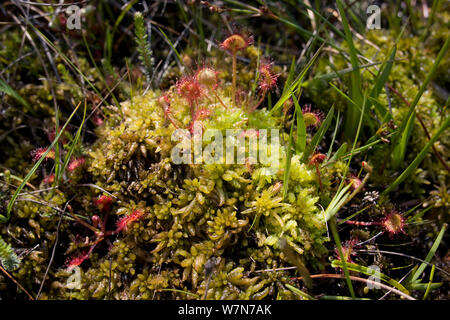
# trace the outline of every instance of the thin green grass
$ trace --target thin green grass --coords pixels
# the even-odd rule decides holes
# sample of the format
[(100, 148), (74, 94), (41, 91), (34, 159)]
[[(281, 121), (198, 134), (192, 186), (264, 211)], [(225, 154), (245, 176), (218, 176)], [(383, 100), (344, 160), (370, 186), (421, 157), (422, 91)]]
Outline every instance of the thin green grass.
[[(411, 163), (389, 187), (382, 192), (382, 196), (383, 195), (387, 194), (394, 190), (397, 186), (414, 173), (416, 169), (423, 160), (429, 151), (432, 146), (438, 139), (443, 132), (449, 128), (450, 124), (450, 117), (447, 117), (437, 131), (423, 148), (421, 151)], [(405, 148), (406, 150), (406, 145)]]
[(301, 297), (302, 299), (307, 300), (318, 300), (313, 297), (305, 292), (291, 285), (287, 284), (285, 284), (286, 288), (287, 288), (295, 294)]
[(25, 107), (27, 111), (36, 116), (36, 112), (32, 109), (28, 102), (22, 97), (11, 87), (5, 82), (1, 79), (0, 80), (0, 91), (10, 96), (16, 100)]
[(423, 82), (418, 91), (412, 103), (397, 132), (393, 139), (393, 168), (395, 169), (399, 168), (404, 160), (406, 152), (414, 121), (414, 115), (415, 109), (422, 96), (431, 80), (435, 74), (441, 62), (447, 51), (450, 44), (450, 38), (447, 38), (438, 55), (431, 69), (428, 73), (426, 78)]
[(35, 164), (25, 177), (22, 182), (16, 190), (13, 195), (9, 202), (7, 207), (6, 216), (0, 214), (0, 223), (5, 223), (9, 221), (12, 208), (19, 194), (26, 184), (37, 170), (42, 162), (44, 161), (47, 155), (58, 142), (67, 125), (69, 124), (72, 118), (76, 113), (81, 103), (79, 103), (70, 116), (51, 144), (43, 154), (41, 157)]
[(87, 106), (87, 102), (85, 100), (83, 115), (82, 121), (69, 148), (68, 152), (67, 152), (59, 175), (54, 174), (56, 178), (55, 180), (56, 184), (61, 179), (63, 174), (64, 174), (67, 167), (75, 149), (79, 141), (81, 135), (82, 129), (85, 123), (86, 117)]
[(297, 97), (293, 94), (293, 99), (295, 107), (296, 118), (297, 128), (297, 132), (296, 153), (300, 154), (304, 152), (306, 148), (307, 137), (306, 134), (306, 126), (304, 120), (303, 113), (298, 101)]
[[(342, 2), (339, 0), (337, 0), (337, 4), (338, 8), (342, 21), (346, 38), (347, 45), (349, 46), (349, 51), (351, 64), (354, 70), (351, 75), (351, 95), (352, 99), (357, 106), (362, 105), (362, 81), (359, 69), (358, 53), (353, 42), (352, 35)], [(359, 112), (358, 108), (349, 107), (347, 110), (347, 115), (345, 124), (344, 129), (344, 135), (346, 139), (353, 139), (356, 135)]]
[(353, 300), (356, 298), (355, 293), (350, 277), (349, 271), (347, 265), (346, 259), (344, 254), (341, 241), (337, 230), (335, 217), (332, 217), (329, 221), (329, 225), (335, 242), (338, 250), (341, 261), (343, 261), (342, 266), (346, 280), (349, 291)]
[(170, 39), (161, 28), (158, 28), (161, 33), (164, 37), (174, 52), (176, 56), (178, 62), (181, 66), (183, 64), (182, 61), (181, 57), (179, 53), (175, 47)]
[(433, 265), (431, 269), (429, 280), (429, 282), (427, 286), (426, 290), (422, 299), (422, 300), (426, 300), (428, 296), (431, 291), (433, 283), (432, 281), (433, 281), (435, 270), (435, 265)]
[[(435, 254), (442, 240), (444, 235), (447, 228), (447, 224), (443, 225), (437, 237), (425, 259), (425, 262), (430, 263), (431, 260)], [(412, 274), (410, 282), (413, 283), (423, 274), (427, 265), (426, 263), (422, 263), (416, 271)]]
[(316, 52), (302, 71), (297, 77), (296, 79), (282, 95), (272, 109), (270, 110), (269, 115), (271, 115), (278, 111), (289, 98), (300, 89), (300, 86), (306, 74), (311, 67), (315, 62), (323, 46), (323, 44)]

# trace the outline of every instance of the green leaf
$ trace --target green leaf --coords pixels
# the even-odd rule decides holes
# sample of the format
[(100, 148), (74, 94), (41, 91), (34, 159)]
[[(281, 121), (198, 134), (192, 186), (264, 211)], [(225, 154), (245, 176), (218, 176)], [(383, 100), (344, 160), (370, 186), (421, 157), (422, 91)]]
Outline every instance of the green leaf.
[(18, 268), (20, 264), (20, 259), (16, 254), (9, 244), (4, 241), (0, 235), (0, 263), (4, 266), (6, 270), (11, 271), (12, 271)]
[(327, 207), (325, 211), (325, 221), (329, 221), (330, 219), (334, 217), (341, 207), (345, 202), (350, 195), (350, 192), (347, 192), (348, 190), (352, 185), (352, 183), (349, 183), (349, 184), (336, 193), (329, 205)]
[(347, 150), (347, 147), (348, 145), (345, 141), (339, 148), (328, 161), (329, 162), (331, 162), (339, 160)]
[(306, 300), (316, 300), (315, 298), (308, 294), (293, 286), (288, 284), (285, 284), (286, 288), (287, 288), (293, 292), (294, 293)]
[(302, 71), (297, 77), (296, 79), (289, 87), (281, 96), (280, 98), (271, 110), (270, 109), (269, 115), (271, 115), (279, 109), (280, 109), (285, 102), (291, 97), (293, 93), (299, 90), (299, 86), (303, 80), (306, 74), (309, 69), (314, 63), (318, 56), (323, 46), (323, 44), (316, 52), (314, 55)]
[(442, 286), (444, 284), (442, 282), (438, 283), (411, 283), (406, 286), (411, 290), (427, 291), (428, 287), (432, 290), (436, 289)]
[(340, 257), (343, 262), (342, 264), (342, 268), (344, 272), (346, 280), (352, 299), (355, 299), (355, 294), (353, 286), (351, 281), (350, 276), (347, 265), (344, 255), (340, 238), (337, 230), (336, 223), (336, 218), (332, 217), (329, 222), (330, 229), (338, 250), (339, 254)]
[[(447, 228), (447, 224), (444, 224), (441, 229), (437, 237), (430, 250), (425, 259), (426, 262), (430, 263), (431, 260), (435, 254), (441, 242)], [(425, 269), (427, 265), (426, 263), (422, 263), (419, 268), (415, 271), (412, 277), (411, 282), (415, 281), (421, 276)]]
[(15, 99), (24, 106), (27, 110), (28, 111), (34, 115), (36, 115), (35, 111), (33, 110), (26, 100), (25, 100), (11, 87), (5, 82), (1, 79), (0, 80), (0, 91), (1, 91), (7, 94)]
[[(332, 140), (330, 144), (329, 151), (328, 149), (327, 155), (328, 160), (330, 156), (332, 151), (335, 140), (337, 133), (339, 125), (340, 114), (339, 110), (338, 112), (336, 122), (335, 129), (333, 133)], [(345, 142), (344, 144), (346, 144)]]
[(179, 53), (176, 49), (169, 37), (166, 35), (162, 29), (158, 27), (159, 30), (166, 40), (174, 52), (180, 64), (183, 64), (181, 57)]
[(297, 153), (301, 153), (305, 151), (306, 145), (306, 126), (305, 124), (302, 110), (295, 95), (293, 95), (293, 99), (295, 107), (297, 119), (297, 136), (296, 151)]
[[(285, 82), (283, 89), (283, 94), (288, 90), (289, 86), (291, 83), (293, 79), (295, 70), (296, 69), (295, 58), (294, 56), (292, 59), (292, 60), (288, 75), (288, 76)], [(258, 61), (259, 63), (259, 60)], [(256, 81), (255, 82), (256, 84)]]
[(391, 70), (393, 65), (397, 49), (397, 45), (394, 45), (389, 56), (389, 57), (377, 74), (376, 81), (374, 85), (370, 94), (370, 96), (376, 99), (381, 92), (388, 79)]

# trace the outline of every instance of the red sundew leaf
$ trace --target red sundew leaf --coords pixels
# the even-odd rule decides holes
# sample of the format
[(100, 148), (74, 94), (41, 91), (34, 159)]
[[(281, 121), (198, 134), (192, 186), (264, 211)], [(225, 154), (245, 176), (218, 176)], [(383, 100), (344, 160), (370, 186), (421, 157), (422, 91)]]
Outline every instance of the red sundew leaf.
[(48, 176), (43, 180), (43, 183), (48, 184), (52, 184), (54, 182), (55, 176), (56, 175), (52, 174)]
[[(39, 148), (32, 151), (31, 154), (33, 157), (33, 161), (35, 162), (39, 160), (47, 150), (47, 148)], [(45, 159), (53, 159), (55, 158), (55, 154), (54, 150), (52, 150), (46, 155)]]
[(261, 62), (259, 69), (260, 76), (259, 81), (259, 87), (262, 92), (267, 92), (269, 91), (276, 86), (278, 75), (274, 74), (272, 71), (272, 63), (266, 62)]
[(199, 99), (201, 95), (201, 90), (200, 85), (197, 81), (195, 77), (183, 76), (176, 84), (177, 92), (183, 97), (190, 103), (193, 103)]
[(101, 195), (98, 199), (93, 200), (94, 205), (97, 206), (98, 209), (103, 212), (109, 212), (113, 201), (111, 197), (105, 195)]
[(82, 264), (85, 260), (89, 258), (89, 253), (86, 253), (74, 258), (68, 260), (66, 264), (69, 269), (73, 268)]
[(393, 212), (389, 213), (381, 223), (381, 224), (388, 233), (390, 237), (392, 237), (397, 234), (400, 233), (405, 233), (404, 231), (405, 223), (405, 219), (403, 215), (395, 211), (391, 211)]
[(135, 210), (128, 216), (123, 217), (117, 221), (117, 228), (115, 232), (117, 233), (123, 230), (125, 230), (126, 231), (129, 224), (139, 219), (143, 216), (145, 212), (141, 210)]
[(67, 168), (67, 170), (71, 172), (73, 171), (85, 163), (85, 159), (82, 157), (78, 158), (76, 158), (72, 160), (69, 164)]

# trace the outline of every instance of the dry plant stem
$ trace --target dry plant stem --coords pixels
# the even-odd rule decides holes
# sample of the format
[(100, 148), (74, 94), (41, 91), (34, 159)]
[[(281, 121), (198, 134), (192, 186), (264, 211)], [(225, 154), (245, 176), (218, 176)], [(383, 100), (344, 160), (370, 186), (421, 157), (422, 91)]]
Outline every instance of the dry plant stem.
[(75, 219), (78, 222), (87, 228), (94, 232), (94, 234), (97, 234), (101, 231), (96, 228), (95, 228), (89, 224), (79, 218), (73, 214), (71, 213), (69, 213), (71, 217)]
[[(408, 300), (416, 300), (416, 299), (407, 294), (404, 293), (399, 290), (392, 287), (386, 285), (380, 282), (370, 280), (354, 276), (349, 276), (350, 280), (356, 281), (363, 282), (368, 284), (377, 285), (385, 289), (393, 292), (407, 299)], [(312, 275), (309, 277), (314, 278), (330, 278), (345, 279), (345, 275), (341, 274), (315, 274), (317, 275)], [(297, 278), (292, 278), (298, 280), (302, 280), (302, 277), (295, 277)]]
[(180, 129), (179, 128), (175, 121), (171, 115), (168, 115), (167, 117), (172, 124), (176, 129)]
[[(367, 222), (361, 221), (347, 220), (349, 221), (344, 221), (344, 223), (359, 226), (372, 226), (381, 225), (381, 223), (379, 222)], [(338, 222), (340, 222), (343, 220), (341, 219), (337, 219)]]
[(249, 113), (252, 113), (260, 106), (264, 99), (266, 95), (266, 92), (264, 92), (258, 102), (253, 106), (249, 109)]
[(11, 276), (0, 264), (0, 270), (9, 278), (28, 296), (30, 300), (35, 300), (31, 294), (27, 292), (27, 290)]
[(214, 89), (210, 90), (212, 91), (214, 95), (222, 105), (225, 109), (228, 109), (226, 105), (225, 105), (223, 101)]
[[(220, 97), (217, 93), (213, 88), (208, 88), (208, 90), (210, 90), (218, 100), (225, 109), (229, 109), (228, 108)], [(202, 92), (202, 95), (206, 98), (211, 102), (212, 101), (210, 97), (206, 94)]]

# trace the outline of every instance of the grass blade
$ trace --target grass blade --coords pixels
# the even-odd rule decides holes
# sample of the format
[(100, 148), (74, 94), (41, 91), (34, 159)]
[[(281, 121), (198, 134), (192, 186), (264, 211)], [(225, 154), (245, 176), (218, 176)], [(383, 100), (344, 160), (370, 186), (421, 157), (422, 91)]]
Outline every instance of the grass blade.
[(387, 189), (382, 192), (382, 195), (386, 194), (390, 192), (406, 179), (406, 178), (410, 176), (422, 161), (425, 157), (429, 150), (443, 132), (449, 127), (450, 123), (450, 117), (448, 117), (441, 126), (438, 130), (428, 142), (421, 151), (406, 169), (402, 173)]
[(350, 183), (339, 191), (335, 195), (330, 203), (327, 207), (325, 211), (325, 220), (328, 221), (336, 215), (336, 214), (339, 210), (341, 206), (347, 199), (350, 195), (350, 192), (347, 192), (348, 190), (352, 185), (352, 183)]
[(342, 268), (344, 272), (347, 284), (348, 287), (352, 298), (354, 300), (356, 296), (353, 288), (348, 269), (347, 265), (343, 251), (342, 246), (336, 226), (336, 221), (334, 217), (329, 221), (329, 225), (334, 239), (338, 250), (341, 261), (343, 261), (342, 266)]
[[(340, 116), (340, 112), (338, 111), (336, 122), (335, 130), (334, 130), (332, 138), (329, 149), (327, 153), (327, 158), (329, 158), (331, 154), (335, 140), (337, 133), (339, 124)], [(346, 144), (345, 142), (344, 144)]]
[(11, 87), (5, 82), (1, 79), (0, 80), (0, 91), (1, 91), (17, 100), (20, 103), (24, 106), (27, 110), (28, 111), (34, 115), (36, 115), (35, 111), (33, 110), (26, 100), (25, 100)]
[(431, 69), (416, 95), (413, 102), (411, 104), (407, 114), (403, 120), (399, 128), (398, 133), (394, 136), (393, 143), (394, 147), (393, 154), (393, 167), (398, 168), (403, 161), (406, 153), (406, 149), (412, 129), (414, 121), (414, 115), (415, 109), (419, 101), (436, 71), (441, 61), (445, 55), (447, 51), (450, 44), (450, 38), (447, 38), (438, 55)]
[[(283, 88), (283, 94), (288, 90), (289, 86), (291, 83), (293, 79), (296, 65), (295, 64), (295, 57), (293, 57), (292, 60), (288, 75)], [(259, 65), (258, 63), (257, 70), (259, 70)], [(259, 58), (258, 61), (259, 63)], [(259, 46), (258, 47), (259, 49)]]
[(76, 145), (81, 135), (81, 132), (85, 122), (87, 107), (87, 103), (85, 99), (84, 111), (83, 114), (83, 118), (79, 128), (71, 145), (71, 146), (66, 155), (59, 175), (56, 180), (58, 181), (64, 173), (74, 151)]
[(296, 153), (301, 153), (305, 151), (306, 145), (306, 126), (304, 120), (303, 114), (301, 108), (295, 95), (293, 95), (293, 99), (295, 107), (297, 119), (296, 118), (297, 124), (297, 138), (296, 149)]
[(6, 216), (0, 214), (0, 223), (4, 223), (9, 220), (11, 211), (15, 201), (23, 188), (31, 177), (36, 171), (42, 162), (43, 162), (47, 155), (55, 145), (74, 115), (75, 115), (81, 103), (79, 103), (70, 116), (51, 144), (46, 151), (27, 174), (18, 188), (17, 188), (8, 204), (7, 209)]
[[(357, 55), (357, 51), (354, 45), (351, 32), (347, 18), (345, 14), (344, 8), (341, 0), (337, 0), (337, 4), (340, 15), (342, 20), (344, 31), (346, 37), (346, 41), (349, 47), (350, 61), (353, 68), (354, 69), (351, 75), (351, 96), (356, 105), (361, 105), (362, 99), (362, 94), (361, 75), (359, 69), (359, 64)], [(347, 139), (351, 139), (355, 136), (357, 128), (357, 123), (359, 116), (360, 111), (356, 108), (348, 108), (348, 115), (346, 119), (346, 124), (344, 130), (344, 135)]]
[[(344, 154), (347, 150), (348, 143), (344, 142), (335, 153), (331, 156), (327, 162), (332, 162), (336, 160), (339, 160)], [(327, 157), (329, 157), (328, 155)]]
[(160, 32), (164, 37), (174, 52), (177, 58), (180, 65), (182, 65), (182, 61), (181, 57), (179, 53), (176, 49), (169, 37), (166, 35), (162, 29), (158, 27), (158, 28)]
[(315, 298), (308, 294), (293, 286), (288, 284), (285, 284), (285, 287), (292, 291), (294, 293), (306, 300), (316, 300)]
[(322, 49), (323, 45), (317, 50), (317, 51), (296, 79), (282, 95), (280, 98), (271, 110), (270, 109), (269, 115), (271, 115), (276, 111), (281, 108), (284, 103), (285, 102), (290, 98), (295, 91), (299, 90), (300, 85), (307, 72), (309, 69), (314, 63)]
[[(441, 229), (437, 237), (430, 250), (425, 259), (426, 262), (430, 263), (430, 262), (432, 258), (435, 254), (441, 242), (447, 228), (447, 224), (444, 224)], [(426, 263), (422, 263), (419, 268), (415, 271), (411, 279), (411, 282), (415, 282), (421, 275), (424, 271), (427, 265)]]

